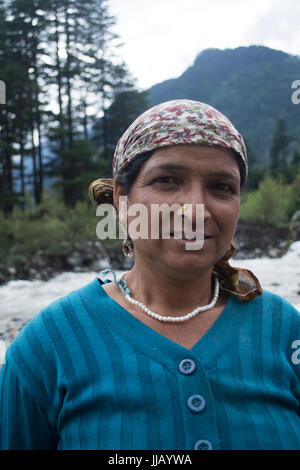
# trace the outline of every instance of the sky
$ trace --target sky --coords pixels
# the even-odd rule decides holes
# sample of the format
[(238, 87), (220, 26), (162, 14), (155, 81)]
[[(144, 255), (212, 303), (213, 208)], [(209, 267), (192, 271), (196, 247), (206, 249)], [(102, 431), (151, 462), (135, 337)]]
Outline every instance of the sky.
[(188, 67), (192, 65), (197, 55), (203, 50), (209, 48), (215, 48), (222, 49), (253, 45), (262, 45), (287, 52), (296, 55), (300, 55), (300, 36), (299, 32), (300, 18), (300, 0), (294, 0), (112, 0), (108, 0), (109, 12), (115, 16), (117, 22), (114, 30), (119, 36), (124, 45), (119, 49), (119, 54), (127, 65), (132, 75), (136, 78), (138, 89), (146, 89), (155, 84), (168, 79), (180, 76)]

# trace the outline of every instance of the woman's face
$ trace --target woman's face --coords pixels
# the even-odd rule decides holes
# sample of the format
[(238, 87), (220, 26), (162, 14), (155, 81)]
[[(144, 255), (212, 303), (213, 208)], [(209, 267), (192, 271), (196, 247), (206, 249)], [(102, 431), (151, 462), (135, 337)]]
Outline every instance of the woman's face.
[[(204, 204), (204, 229), (205, 239), (202, 248), (195, 250), (187, 250), (183, 240), (169, 239), (134, 239), (136, 263), (147, 263), (158, 269), (182, 278), (213, 267), (224, 255), (232, 240), (236, 229), (240, 211), (240, 174), (238, 164), (231, 151), (218, 147), (186, 144), (167, 147), (157, 150), (142, 167), (128, 195), (128, 208), (132, 204), (142, 204), (147, 207), (149, 234), (150, 238), (151, 210), (151, 204), (159, 204), (167, 203), (170, 207), (174, 204), (193, 204), (193, 210), (191, 216), (194, 230), (196, 225), (196, 215), (195, 204)], [(115, 193), (115, 201), (118, 208), (118, 197), (124, 194), (121, 187), (117, 186)], [(128, 217), (129, 226), (134, 217)]]

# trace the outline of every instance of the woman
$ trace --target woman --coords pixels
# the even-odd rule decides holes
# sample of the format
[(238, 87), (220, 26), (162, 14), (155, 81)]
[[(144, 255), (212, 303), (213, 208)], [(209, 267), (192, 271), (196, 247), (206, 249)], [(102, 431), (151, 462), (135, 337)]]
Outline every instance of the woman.
[[(90, 185), (89, 195), (96, 204), (114, 203), (128, 232), (123, 248), (126, 255), (134, 255), (134, 267), (120, 279), (98, 279), (50, 305), (29, 323), (10, 347), (1, 371), (1, 448), (58, 449), (169, 449), (244, 449), (300, 449), (300, 443), (300, 366), (293, 359), (295, 340), (300, 339), (300, 313), (284, 299), (261, 288), (259, 281), (250, 270), (231, 267), (228, 261), (235, 252), (233, 239), (239, 216), (241, 191), (245, 186), (248, 169), (245, 145), (241, 136), (227, 118), (209, 105), (189, 100), (175, 100), (154, 107), (139, 116), (120, 139), (113, 159), (114, 180), (97, 180)], [(124, 214), (119, 204), (120, 196), (127, 196), (128, 208), (138, 203), (147, 209), (147, 224), (151, 225), (151, 205), (156, 204), (179, 204), (182, 226), (189, 206), (192, 210), (188, 214), (194, 234), (197, 223), (197, 205), (204, 205), (204, 240), (201, 248), (187, 250), (185, 232), (176, 240), (174, 213), (170, 215), (170, 239), (163, 238), (160, 224), (160, 238), (131, 238), (129, 226), (134, 217), (123, 220)]]

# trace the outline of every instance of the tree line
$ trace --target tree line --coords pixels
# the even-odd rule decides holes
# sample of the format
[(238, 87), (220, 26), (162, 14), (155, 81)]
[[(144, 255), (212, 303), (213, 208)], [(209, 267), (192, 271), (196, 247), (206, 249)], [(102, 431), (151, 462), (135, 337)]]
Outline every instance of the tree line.
[(274, 120), (274, 128), (270, 146), (268, 150), (268, 164), (261, 164), (259, 160), (259, 156), (246, 137), (245, 140), (247, 150), (249, 169), (249, 173), (247, 185), (247, 190), (252, 191), (257, 190), (261, 181), (268, 176), (284, 184), (288, 185), (293, 183), (300, 172), (300, 149), (297, 137), (289, 133), (285, 119), (281, 117)]
[(0, 0), (0, 78), (6, 85), (6, 103), (0, 107), (0, 208), (8, 215), (16, 205), (25, 208), (27, 190), (33, 193), (34, 204), (38, 205), (42, 200), (48, 178), (52, 178), (65, 204), (71, 208), (86, 190), (87, 182), (104, 173), (109, 174), (112, 154), (117, 139), (135, 117), (148, 106), (146, 93), (137, 90), (134, 79), (117, 53), (121, 42), (114, 30), (116, 20), (109, 12), (107, 0)]
[[(111, 176), (111, 161), (117, 140), (133, 120), (150, 105), (146, 92), (139, 91), (133, 78), (119, 55), (120, 39), (114, 31), (116, 20), (109, 12), (109, 2), (105, 0), (0, 0), (0, 80), (6, 84), (6, 104), (0, 104), (0, 210), (9, 215), (16, 206), (24, 210), (29, 204), (40, 205), (50, 180), (53, 188), (67, 207), (74, 207), (77, 201), (85, 197), (88, 183), (98, 176)], [(300, 152), (294, 137), (289, 135), (285, 121), (277, 118), (274, 122), (273, 138), (269, 151), (269, 162), (267, 166), (260, 165), (259, 157), (246, 139), (249, 161), (249, 171), (248, 190), (256, 190), (267, 173), (276, 178), (280, 177), (288, 184), (293, 182), (300, 166)]]

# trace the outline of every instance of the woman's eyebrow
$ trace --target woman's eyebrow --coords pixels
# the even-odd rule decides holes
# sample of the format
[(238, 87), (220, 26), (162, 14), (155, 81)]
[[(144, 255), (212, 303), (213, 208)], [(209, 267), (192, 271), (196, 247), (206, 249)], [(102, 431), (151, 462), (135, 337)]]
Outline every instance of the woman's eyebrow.
[[(238, 173), (234, 171), (235, 172), (217, 171), (212, 171), (214, 172), (210, 172), (206, 173), (207, 176), (218, 177), (223, 177), (228, 179), (235, 180), (238, 178)], [(171, 164), (162, 164), (152, 168), (152, 171), (161, 169), (162, 170), (178, 170), (182, 171), (187, 169), (187, 167), (183, 165), (169, 163)]]
[(178, 164), (174, 164), (170, 163), (171, 164), (163, 164), (153, 167), (151, 170), (161, 169), (166, 170), (183, 170), (187, 168), (183, 165)]
[(235, 171), (231, 173), (223, 171), (220, 171), (216, 172), (211, 172), (207, 173), (208, 176), (221, 177), (223, 177), (229, 179), (235, 180), (237, 179), (239, 174), (236, 172)]

